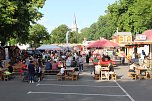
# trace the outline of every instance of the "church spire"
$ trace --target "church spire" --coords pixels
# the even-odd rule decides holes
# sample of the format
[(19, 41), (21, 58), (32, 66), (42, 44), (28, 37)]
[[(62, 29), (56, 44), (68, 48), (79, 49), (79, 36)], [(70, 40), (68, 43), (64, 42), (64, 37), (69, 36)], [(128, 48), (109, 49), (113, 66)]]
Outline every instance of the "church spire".
[(73, 24), (71, 30), (77, 32), (78, 32), (77, 24), (76, 19), (76, 17), (74, 13), (74, 17)]
[(74, 20), (73, 24), (77, 24), (76, 21), (76, 17), (74, 13)]

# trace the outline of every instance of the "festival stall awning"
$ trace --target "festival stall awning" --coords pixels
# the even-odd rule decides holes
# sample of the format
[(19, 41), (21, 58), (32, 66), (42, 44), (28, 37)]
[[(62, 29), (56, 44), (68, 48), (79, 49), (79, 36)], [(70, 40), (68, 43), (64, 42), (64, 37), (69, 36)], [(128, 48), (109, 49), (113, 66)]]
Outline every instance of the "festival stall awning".
[(137, 36), (136, 34), (136, 39), (135, 39), (133, 44), (140, 44), (138, 45), (143, 44), (152, 44), (152, 30), (147, 30), (142, 33), (144, 34), (140, 34)]
[(59, 46), (53, 45), (43, 45), (39, 47), (38, 46), (37, 50), (62, 50)]
[(98, 48), (111, 47), (119, 47), (119, 44), (113, 42), (109, 40), (103, 39), (99, 40), (98, 40), (89, 44), (87, 47), (88, 48)]

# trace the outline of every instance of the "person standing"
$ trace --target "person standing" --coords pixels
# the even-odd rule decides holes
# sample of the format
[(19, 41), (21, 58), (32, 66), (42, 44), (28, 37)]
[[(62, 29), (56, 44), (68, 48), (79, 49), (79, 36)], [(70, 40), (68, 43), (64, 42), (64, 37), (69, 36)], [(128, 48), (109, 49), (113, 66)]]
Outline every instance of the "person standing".
[(125, 64), (125, 58), (126, 56), (124, 51), (121, 51), (121, 63), (124, 64)]
[(42, 79), (42, 69), (41, 64), (40, 66), (38, 62), (36, 65), (36, 73), (38, 77), (38, 81), (39, 83)]
[(83, 71), (83, 66), (84, 60), (81, 54), (79, 57), (79, 71)]
[(25, 62), (26, 61), (23, 61), (20, 69), (20, 77), (22, 78), (23, 73), (26, 71), (27, 71), (27, 66)]
[(86, 63), (89, 63), (89, 54), (87, 54), (86, 57)]
[(144, 51), (145, 50), (142, 50), (141, 57), (141, 64), (144, 64), (145, 55), (146, 55)]
[(29, 79), (30, 84), (31, 83), (34, 83), (34, 79), (35, 69), (35, 65), (34, 65), (32, 60), (31, 60), (29, 65), (28, 66)]
[(136, 62), (135, 61), (135, 52), (133, 52), (132, 55), (132, 63)]

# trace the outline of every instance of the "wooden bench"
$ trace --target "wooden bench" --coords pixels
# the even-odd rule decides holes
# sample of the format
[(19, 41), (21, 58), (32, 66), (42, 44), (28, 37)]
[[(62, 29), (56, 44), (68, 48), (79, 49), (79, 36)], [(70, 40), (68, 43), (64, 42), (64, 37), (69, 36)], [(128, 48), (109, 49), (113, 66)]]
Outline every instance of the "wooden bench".
[(128, 77), (132, 77), (133, 80), (137, 80), (137, 74), (132, 72), (128, 72)]
[(147, 81), (148, 77), (148, 72), (146, 71), (144, 75), (140, 74), (138, 74), (138, 78), (141, 79), (146, 79)]
[(15, 64), (13, 67), (13, 74), (16, 75), (20, 74), (20, 71), (22, 64)]
[(112, 80), (116, 80), (117, 78), (117, 77), (116, 73), (112, 73), (114, 74), (111, 74), (111, 78)]
[(20, 74), (20, 70), (18, 69), (14, 69), (13, 72), (14, 75), (19, 75)]
[(45, 70), (43, 71), (44, 75), (55, 75), (59, 73), (61, 71), (59, 70)]
[(74, 72), (73, 75), (73, 80), (78, 80), (79, 76), (79, 72)]
[(64, 78), (66, 81), (67, 79), (74, 80), (78, 80), (79, 76), (79, 72), (75, 72), (68, 75), (65, 75)]
[(57, 74), (57, 80), (62, 80), (63, 76), (60, 72)]

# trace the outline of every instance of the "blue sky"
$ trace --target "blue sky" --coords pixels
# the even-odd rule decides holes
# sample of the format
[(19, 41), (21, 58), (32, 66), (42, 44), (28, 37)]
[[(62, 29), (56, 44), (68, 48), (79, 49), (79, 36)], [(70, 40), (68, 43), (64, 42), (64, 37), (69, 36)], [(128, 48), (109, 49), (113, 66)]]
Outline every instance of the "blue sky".
[(41, 9), (40, 10), (44, 15), (38, 23), (39, 23), (45, 26), (47, 29), (49, 33), (55, 28), (62, 24), (66, 24), (69, 28), (72, 26), (74, 18), (74, 14), (75, 14), (77, 21), (77, 25), (79, 29), (79, 30), (83, 28), (88, 27), (92, 24), (98, 20), (99, 16), (106, 14), (105, 13), (106, 8), (107, 10), (108, 5), (113, 3), (117, 0), (46, 0), (44, 7)]

